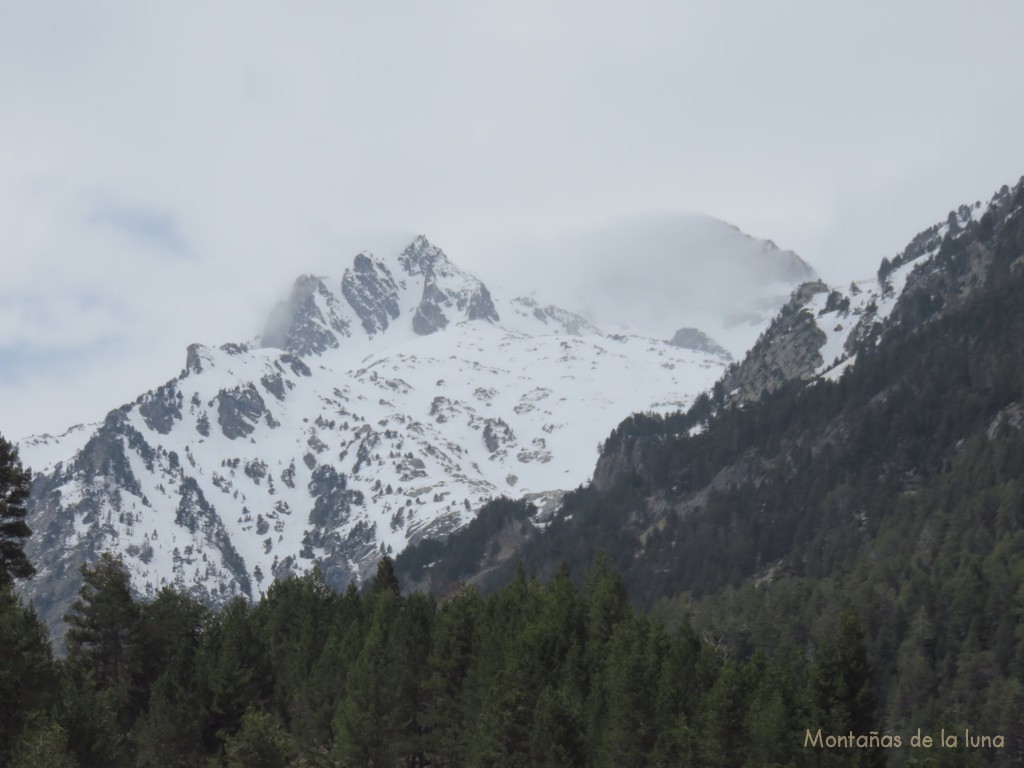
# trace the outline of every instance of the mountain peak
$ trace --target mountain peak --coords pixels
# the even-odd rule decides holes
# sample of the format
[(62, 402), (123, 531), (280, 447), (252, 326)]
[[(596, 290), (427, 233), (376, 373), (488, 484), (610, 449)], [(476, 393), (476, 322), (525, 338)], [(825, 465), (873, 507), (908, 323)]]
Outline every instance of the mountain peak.
[(261, 341), (262, 347), (275, 347), (300, 355), (319, 354), (330, 348), (336, 348), (339, 344), (339, 336), (350, 336), (350, 321), (336, 293), (329, 288), (324, 278), (311, 275), (301, 275), (296, 279), (288, 299), (277, 306), (268, 319)]
[(418, 235), (392, 262), (385, 261), (366, 251), (357, 254), (339, 281), (316, 275), (302, 275), (297, 278), (288, 299), (277, 306), (268, 319), (259, 344), (265, 348), (278, 348), (301, 356), (318, 355), (341, 346), (362, 328), (368, 339), (385, 333), (407, 314), (411, 315), (412, 330), (419, 335), (427, 335), (447, 327), (449, 323), (470, 320), (498, 321), (498, 315), (486, 286), (478, 279), (455, 266), (440, 248), (434, 245), (423, 235)]
[(409, 276), (423, 276), (423, 292), (413, 317), (413, 330), (420, 335), (428, 335), (444, 328), (449, 324), (449, 313), (456, 315), (457, 319), (498, 321), (499, 317), (487, 287), (477, 278), (461, 270), (452, 263), (441, 249), (431, 244), (424, 235), (419, 235), (402, 253), (398, 259)]
[(412, 276), (422, 274), (431, 270), (435, 262), (439, 259), (443, 259), (447, 261), (447, 257), (441, 249), (430, 242), (425, 235), (420, 234), (405, 248), (399, 257), (399, 261), (407, 273)]

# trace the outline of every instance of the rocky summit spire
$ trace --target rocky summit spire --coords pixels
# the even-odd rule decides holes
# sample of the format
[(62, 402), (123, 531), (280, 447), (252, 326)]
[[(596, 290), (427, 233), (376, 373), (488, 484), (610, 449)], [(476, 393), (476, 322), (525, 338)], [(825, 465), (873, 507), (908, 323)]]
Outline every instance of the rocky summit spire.
[(450, 262), (442, 250), (431, 244), (424, 235), (419, 235), (398, 259), (409, 276), (423, 276), (422, 297), (413, 315), (413, 329), (417, 334), (428, 335), (448, 326), (451, 314), (455, 320), (481, 320), (498, 321), (499, 317), (487, 288), (479, 279), (461, 270)]
[(487, 288), (480, 280), (456, 267), (439, 248), (420, 235), (399, 255), (388, 262), (366, 252), (357, 254), (338, 284), (325, 277), (303, 275), (296, 280), (289, 298), (274, 310), (259, 341), (262, 347), (278, 348), (299, 355), (315, 355), (338, 347), (360, 327), (370, 337), (384, 333), (407, 313), (411, 316), (412, 328), (418, 335), (426, 335), (447, 327), (449, 323), (470, 320), (498, 321), (499, 317)]

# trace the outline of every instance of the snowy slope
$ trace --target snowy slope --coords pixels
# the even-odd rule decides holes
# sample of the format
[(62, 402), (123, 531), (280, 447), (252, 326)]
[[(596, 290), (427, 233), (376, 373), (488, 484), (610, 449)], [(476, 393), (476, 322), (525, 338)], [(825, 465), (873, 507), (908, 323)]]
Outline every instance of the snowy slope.
[(846, 287), (830, 287), (819, 281), (805, 283), (797, 288), (742, 361), (730, 367), (724, 379), (729, 395), (741, 402), (750, 401), (792, 379), (812, 380), (819, 377), (837, 380), (854, 362), (859, 351), (876, 345), (882, 336), (902, 324), (913, 328), (945, 311), (970, 294), (982, 278), (985, 254), (975, 254), (966, 267), (954, 267), (950, 259), (937, 258), (944, 243), (954, 243), (969, 225), (978, 223), (989, 209), (1003, 205), (1010, 199), (1008, 190), (1002, 190), (987, 204), (963, 205), (941, 222), (918, 234), (907, 248), (891, 260), (885, 258), (875, 278), (853, 281)]
[(172, 584), (217, 604), (235, 595), (257, 596), (276, 577), (303, 572), (319, 561), (335, 587), (363, 577), (383, 552), (394, 553), (423, 536), (441, 536), (468, 521), (484, 501), (498, 495), (548, 497), (589, 481), (599, 444), (628, 413), (682, 409), (721, 375), (730, 358), (724, 350), (701, 351), (634, 334), (606, 334), (576, 314), (526, 298), (494, 298), (479, 279), (460, 270), (423, 237), (396, 256), (357, 255), (340, 279), (302, 275), (257, 339), (216, 348), (191, 345), (181, 375), (109, 414), (103, 423), (21, 441), (22, 460), (37, 471), (31, 506), (29, 554), (40, 573), (25, 588), (53, 623), (70, 598), (77, 566), (109, 548), (122, 554), (141, 595)]

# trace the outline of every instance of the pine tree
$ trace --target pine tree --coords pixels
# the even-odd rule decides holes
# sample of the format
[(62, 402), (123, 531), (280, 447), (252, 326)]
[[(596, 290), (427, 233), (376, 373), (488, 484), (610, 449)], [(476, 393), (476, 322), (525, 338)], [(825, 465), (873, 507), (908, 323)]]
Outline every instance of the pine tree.
[(391, 593), (396, 597), (400, 595), (400, 587), (395, 569), (394, 560), (386, 555), (380, 559), (377, 565), (377, 572), (372, 584), (372, 591), (375, 593), (386, 591)]
[(239, 597), (223, 609), (204, 636), (197, 660), (197, 677), (204, 683), (201, 692), (204, 702), (204, 741), (211, 751), (239, 728), (244, 714), (251, 708), (263, 709), (270, 698), (272, 681), (266, 649), (258, 635), (248, 604)]
[(68, 735), (64, 728), (47, 717), (40, 717), (28, 725), (14, 752), (8, 768), (78, 768), (78, 763), (68, 748)]
[(441, 766), (454, 766), (467, 764), (467, 732), (472, 713), (467, 710), (465, 691), (470, 669), (479, 646), (479, 627), (484, 609), (482, 600), (474, 588), (464, 586), (438, 611), (428, 663), (428, 678), (424, 688), (427, 703), (423, 721), (432, 745), (432, 761)]
[(0, 586), (10, 584), (13, 580), (29, 578), (35, 571), (23, 550), (24, 543), (31, 532), (24, 519), (27, 512), (26, 503), (31, 487), (31, 472), (23, 468), (18, 457), (18, 449), (0, 435)]
[(747, 708), (749, 693), (744, 667), (731, 659), (726, 659), (722, 665), (715, 683), (701, 702), (698, 748), (702, 765), (740, 766), (746, 745), (736, 734), (746, 734), (744, 719)]
[(650, 642), (651, 625), (645, 618), (633, 617), (617, 624), (609, 642), (602, 691), (605, 701), (604, 710), (607, 714), (599, 728), (600, 742), (592, 745), (595, 750), (597, 766), (635, 768), (644, 765), (656, 739), (656, 699), (657, 675), (661, 660)]
[(60, 697), (59, 723), (67, 730), (69, 747), (80, 768), (111, 768), (133, 764), (129, 759), (127, 742), (124, 725), (119, 724), (112, 689), (97, 691), (89, 671), (75, 670), (78, 680), (66, 679)]
[(204, 754), (199, 702), (194, 688), (179, 681), (170, 669), (167, 674), (160, 676), (151, 687), (149, 694), (149, 703), (146, 713), (138, 719), (132, 734), (135, 746), (137, 768), (188, 768), (202, 764)]
[(195, 682), (197, 658), (203, 631), (209, 621), (210, 611), (195, 599), (169, 588), (164, 588), (153, 601), (142, 605), (137, 640), (139, 702), (147, 701), (146, 712), (137, 720), (132, 734), (136, 752), (136, 763), (139, 768), (185, 768), (201, 763), (203, 755), (201, 709)]
[(49, 706), (55, 693), (56, 678), (45, 628), (38, 621), (33, 610), (23, 606), (9, 585), (0, 586), (0, 646), (3, 656), (0, 666), (0, 765), (4, 764), (24, 725), (32, 713)]
[(243, 716), (240, 729), (225, 742), (226, 768), (286, 768), (295, 750), (292, 740), (273, 716), (263, 711), (249, 710)]
[(593, 684), (587, 694), (585, 709), (585, 718), (587, 725), (587, 742), (592, 748), (602, 741), (603, 729), (608, 717), (608, 705), (601, 683), (604, 679), (609, 654), (608, 649), (615, 627), (627, 618), (629, 611), (625, 587), (621, 578), (604, 552), (600, 551), (586, 577), (586, 647), (584, 653), (584, 660), (587, 677)]
[(270, 713), (278, 715), (291, 734), (312, 745), (328, 737), (325, 726), (330, 718), (323, 722), (309, 698), (311, 677), (315, 666), (322, 655), (329, 632), (332, 608), (337, 604), (336, 597), (324, 581), (318, 565), (311, 572), (300, 578), (291, 578), (273, 583), (255, 610), (253, 616), (271, 664), (274, 689)]
[(375, 595), (373, 612), (369, 619), (369, 626), (362, 648), (348, 670), (346, 696), (340, 703), (333, 725), (335, 733), (334, 756), (344, 764), (373, 767), (393, 765), (398, 756), (393, 747), (395, 733), (392, 713), (397, 703), (394, 681), (396, 661), (392, 655), (389, 640), (401, 599), (386, 589)]
[(524, 683), (529, 677), (525, 662), (519, 653), (521, 637), (530, 619), (536, 612), (537, 585), (527, 584), (524, 567), (519, 563), (512, 581), (488, 600), (479, 627), (479, 642), (475, 648), (462, 698), (472, 721), (469, 731), (466, 763), (474, 765), (512, 765), (525, 758), (525, 749), (534, 699), (524, 688)]
[[(811, 672), (811, 714), (815, 725), (822, 728), (823, 733), (840, 734), (866, 734), (879, 729), (876, 713), (876, 701), (873, 688), (873, 669), (868, 661), (863, 632), (856, 616), (847, 610), (842, 616), (838, 633), (822, 643), (817, 652)], [(839, 750), (821, 753), (821, 765), (864, 766), (884, 765), (885, 757), (881, 750), (864, 749), (860, 750)]]
[(325, 632), (323, 649), (313, 664), (309, 675), (294, 694), (289, 729), (298, 740), (300, 747), (307, 752), (328, 750), (334, 739), (332, 722), (340, 702), (345, 694), (350, 666), (362, 647), (366, 620), (365, 601), (352, 582), (345, 594), (334, 601)]
[(385, 557), (380, 562), (372, 590), (368, 597), (369, 616), (363, 645), (348, 671), (346, 696), (340, 704), (334, 722), (336, 737), (333, 753), (345, 765), (388, 766), (401, 762), (411, 766), (425, 765), (422, 715), (426, 696), (424, 689), (434, 609), (433, 599), (418, 593), (404, 599), (400, 596), (391, 558)]
[(120, 722), (127, 728), (137, 713), (137, 702), (133, 699), (138, 693), (135, 683), (138, 659), (136, 648), (140, 609), (131, 596), (129, 573), (120, 558), (105, 552), (94, 566), (82, 565), (83, 584), (71, 612), (64, 617), (69, 627), (65, 640), (68, 651), (68, 662), (80, 677), (87, 675), (99, 691), (109, 691)]
[(529, 746), (530, 761), (534, 765), (569, 768), (585, 764), (586, 758), (586, 749), (583, 743), (583, 725), (579, 709), (566, 693), (565, 687), (548, 686), (542, 690), (534, 707)]
[(142, 604), (135, 640), (136, 654), (139, 660), (137, 667), (140, 677), (140, 685), (149, 689), (159, 677), (172, 673), (180, 685), (187, 685), (194, 673), (195, 659), (204, 629), (210, 620), (211, 611), (195, 598), (165, 586), (152, 601)]

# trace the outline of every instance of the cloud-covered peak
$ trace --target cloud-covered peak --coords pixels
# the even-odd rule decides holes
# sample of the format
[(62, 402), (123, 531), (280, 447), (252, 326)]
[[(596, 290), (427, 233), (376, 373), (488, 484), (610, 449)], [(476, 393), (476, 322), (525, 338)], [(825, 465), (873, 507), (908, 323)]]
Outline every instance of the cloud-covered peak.
[[(622, 330), (668, 339), (680, 328), (695, 327), (709, 334), (734, 355), (741, 355), (753, 342), (764, 325), (796, 285), (816, 277), (816, 271), (792, 251), (779, 249), (774, 243), (747, 235), (733, 225), (711, 217), (689, 214), (632, 217), (597, 226), (541, 235), (524, 232), (480, 244), (491, 257), (497, 274), (495, 281), (513, 295), (528, 295), (541, 305), (552, 304), (578, 314), (605, 331)], [(740, 315), (745, 319), (737, 325), (733, 320)]]
[(339, 280), (311, 275), (298, 277), (289, 297), (272, 312), (260, 340), (261, 346), (280, 348), (299, 355), (319, 354), (340, 346), (355, 335), (372, 338), (404, 324), (418, 335), (427, 335), (443, 329), (453, 322), (480, 320), (497, 321), (498, 315), (486, 286), (477, 278), (455, 266), (439, 248), (421, 234), (395, 258), (381, 259), (366, 250), (357, 254)]

